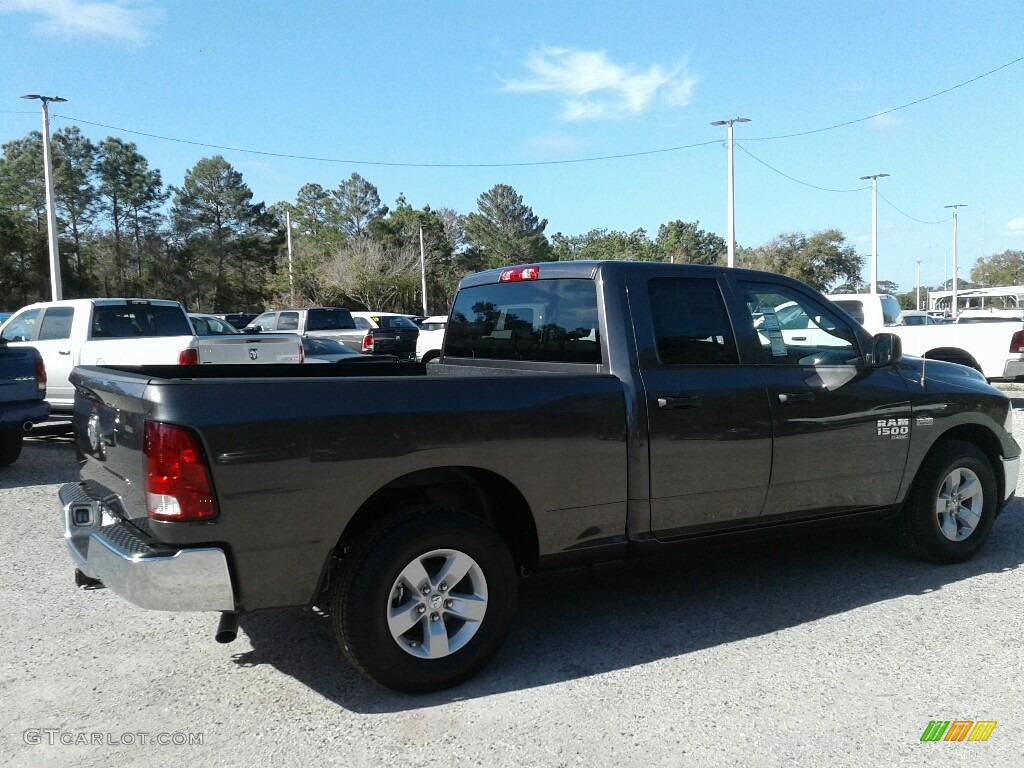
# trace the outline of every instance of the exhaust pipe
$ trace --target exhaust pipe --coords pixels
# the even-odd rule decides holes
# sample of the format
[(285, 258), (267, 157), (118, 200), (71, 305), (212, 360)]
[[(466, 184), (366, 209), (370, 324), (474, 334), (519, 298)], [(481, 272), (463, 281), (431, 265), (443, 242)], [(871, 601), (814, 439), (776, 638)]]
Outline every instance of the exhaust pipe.
[(216, 642), (224, 644), (233, 642), (236, 639), (239, 622), (239, 614), (235, 612), (222, 612), (221, 615), (215, 637)]
[(23, 431), (27, 433), (31, 431), (33, 427), (33, 422), (29, 421), (25, 421), (22, 426)]

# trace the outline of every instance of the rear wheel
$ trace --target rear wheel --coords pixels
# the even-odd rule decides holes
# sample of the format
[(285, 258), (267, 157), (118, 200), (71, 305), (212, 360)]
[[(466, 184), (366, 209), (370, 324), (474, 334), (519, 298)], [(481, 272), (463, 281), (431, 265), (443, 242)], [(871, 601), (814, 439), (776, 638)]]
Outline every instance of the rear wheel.
[(378, 683), (398, 691), (421, 693), (443, 689), (464, 681), (482, 669), (498, 651), (507, 634), (514, 611), (517, 591), (517, 577), (512, 557), (497, 534), (479, 519), (446, 510), (428, 509), (397, 517), (371, 534), (347, 554), (333, 586), (331, 602), (334, 631), (341, 648), (352, 664)]
[(22, 449), (24, 433), (21, 429), (14, 428), (0, 430), (0, 467), (8, 466), (14, 463), (20, 455)]
[(949, 563), (961, 562), (971, 558), (980, 550), (989, 534), (996, 515), (997, 488), (991, 464), (982, 452), (972, 444), (961, 441), (947, 441), (937, 445), (921, 465), (913, 488), (902, 513), (901, 533), (904, 544), (917, 555), (936, 562)]

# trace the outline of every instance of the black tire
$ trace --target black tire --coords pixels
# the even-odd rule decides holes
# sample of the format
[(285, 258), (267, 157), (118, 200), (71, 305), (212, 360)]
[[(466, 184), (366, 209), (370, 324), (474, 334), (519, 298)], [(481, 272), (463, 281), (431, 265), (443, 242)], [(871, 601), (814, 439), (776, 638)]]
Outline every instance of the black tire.
[(0, 467), (5, 467), (14, 463), (19, 457), (22, 449), (24, 433), (21, 429), (4, 429), (0, 431)]
[[(991, 530), (997, 511), (997, 486), (992, 466), (984, 454), (971, 443), (950, 439), (936, 445), (922, 463), (900, 517), (900, 533), (903, 544), (918, 557), (940, 563), (958, 563), (972, 558), (983, 546)], [(939, 510), (943, 502), (946, 510)]]
[(435, 350), (431, 350), (423, 355), (421, 362), (425, 364), (432, 362), (440, 357), (440, 352)]
[[(504, 543), (492, 529), (478, 519), (444, 509), (430, 508), (398, 516), (369, 534), (346, 554), (332, 586), (331, 609), (333, 629), (340, 647), (353, 666), (386, 688), (409, 693), (426, 693), (447, 688), (469, 679), (483, 668), (499, 650), (506, 637), (515, 609), (518, 585), (514, 562)], [(466, 574), (450, 585), (444, 581), (442, 571), (455, 563), (460, 569), (471, 562)], [(478, 620), (462, 620), (459, 615), (477, 614)], [(398, 633), (408, 622), (409, 630)], [(421, 592), (429, 583), (427, 595)]]

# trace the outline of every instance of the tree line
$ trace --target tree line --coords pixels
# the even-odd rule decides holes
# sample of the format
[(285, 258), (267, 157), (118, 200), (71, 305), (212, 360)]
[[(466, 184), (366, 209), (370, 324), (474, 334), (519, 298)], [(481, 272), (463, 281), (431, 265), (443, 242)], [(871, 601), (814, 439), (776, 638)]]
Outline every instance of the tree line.
[[(576, 259), (623, 259), (724, 265), (727, 245), (722, 237), (701, 228), (699, 221), (674, 220), (661, 225), (652, 239), (643, 228), (628, 232), (594, 229), (582, 235), (546, 234), (547, 225), (511, 186), (498, 183), (478, 197), (476, 211), (463, 214), (447, 207), (414, 209), (400, 194), (392, 207), (382, 203), (376, 186), (355, 172), (331, 189), (315, 184), (303, 185), (292, 202), (259, 203), (239, 172), (221, 155), (200, 159), (177, 185), (168, 185), (133, 143), (111, 136), (97, 144), (84, 137), (77, 126), (68, 126), (51, 136), (63, 293), (66, 298), (91, 296), (173, 298), (192, 311), (258, 311), (290, 305), (337, 305), (413, 313), (422, 309), (420, 258), (426, 266), (428, 305), (432, 312), (445, 313), (461, 276), (483, 269), (514, 264)], [(0, 307), (10, 309), (50, 297), (42, 137), (38, 131), (3, 145), (0, 157)], [(758, 248), (737, 248), (737, 265), (791, 275), (824, 291), (841, 283), (859, 288), (863, 260), (838, 229), (807, 234), (786, 232)], [(293, 260), (289, 272), (285, 222), (291, 218)], [(1021, 271), (1024, 254), (1009, 252), (991, 260), (1014, 261)]]

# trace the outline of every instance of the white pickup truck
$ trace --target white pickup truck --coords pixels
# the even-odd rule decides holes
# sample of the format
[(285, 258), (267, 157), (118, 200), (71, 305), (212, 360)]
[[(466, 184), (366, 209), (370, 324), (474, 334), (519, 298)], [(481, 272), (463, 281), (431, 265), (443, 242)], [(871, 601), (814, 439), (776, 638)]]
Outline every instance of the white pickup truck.
[(1016, 380), (1024, 378), (1024, 324), (1019, 320), (1008, 320), (1000, 322), (966, 323), (909, 326), (903, 324), (898, 300), (889, 294), (834, 294), (827, 297), (858, 321), (871, 333), (890, 332), (901, 337), (904, 354), (929, 359), (942, 360), (966, 365), (979, 371), (989, 380)]
[(74, 390), (69, 380), (71, 370), (78, 365), (113, 365), (174, 364), (188, 365), (214, 363), (302, 362), (304, 357), (300, 338), (294, 334), (282, 334), (271, 337), (253, 336), (246, 344), (244, 336), (221, 337), (197, 336), (182, 305), (176, 301), (139, 299), (96, 298), (34, 303), (21, 309), (0, 326), (0, 338), (11, 347), (33, 346), (42, 354), (47, 373), (46, 399), (52, 414), (71, 412), (74, 400)]

